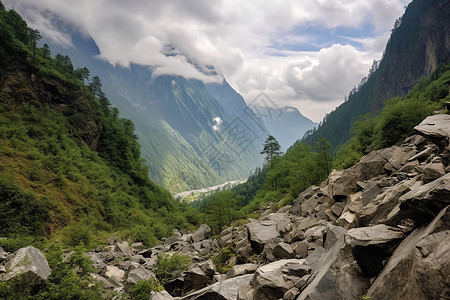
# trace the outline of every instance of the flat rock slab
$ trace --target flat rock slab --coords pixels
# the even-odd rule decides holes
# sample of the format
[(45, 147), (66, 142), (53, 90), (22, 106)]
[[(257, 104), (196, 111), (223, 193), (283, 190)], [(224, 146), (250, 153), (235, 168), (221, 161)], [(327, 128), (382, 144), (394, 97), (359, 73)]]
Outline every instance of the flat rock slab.
[(348, 230), (345, 236), (345, 242), (352, 247), (359, 246), (364, 246), (385, 244), (390, 242), (394, 240), (403, 239), (404, 233), (398, 228), (381, 224), (368, 227), (364, 227), (352, 229)]
[(414, 129), (426, 136), (432, 140), (439, 140), (444, 141), (448, 146), (448, 142), (450, 135), (450, 115), (444, 114), (439, 114), (437, 115), (429, 116), (418, 125)]

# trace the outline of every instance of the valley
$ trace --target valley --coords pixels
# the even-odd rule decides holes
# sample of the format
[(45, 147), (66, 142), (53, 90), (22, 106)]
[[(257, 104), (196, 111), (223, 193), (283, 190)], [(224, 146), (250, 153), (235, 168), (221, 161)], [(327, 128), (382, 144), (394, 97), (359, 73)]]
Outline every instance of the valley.
[[(0, 1), (0, 299), (179, 300), (223, 299), (228, 300), (273, 300), (450, 299), (450, 111), (450, 1), (441, 0), (384, 1), (362, 5), (356, 0), (324, 7), (315, 3), (275, 3), (262, 7), (249, 0), (247, 10), (228, 3), (192, 3), (189, 7), (171, 1), (121, 5), (85, 2), (4, 0)], [(344, 97), (343, 92), (363, 73), (369, 61), (373, 61), (367, 75)], [(314, 122), (321, 111), (325, 116), (321, 122)], [(389, 20), (395, 20), (392, 27), (384, 28)]]

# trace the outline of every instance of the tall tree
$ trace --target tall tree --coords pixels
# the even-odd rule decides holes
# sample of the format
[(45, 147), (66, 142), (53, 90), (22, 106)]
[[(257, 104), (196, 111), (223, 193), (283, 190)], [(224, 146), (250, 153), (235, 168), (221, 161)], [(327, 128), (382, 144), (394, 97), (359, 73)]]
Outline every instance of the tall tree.
[(260, 154), (264, 154), (267, 156), (265, 158), (266, 162), (270, 164), (275, 157), (279, 156), (284, 152), (280, 151), (281, 147), (279, 143), (276, 139), (276, 138), (271, 135), (269, 135), (265, 141), (263, 145), (264, 146), (263, 150)]
[(29, 28), (28, 27), (29, 43), (32, 49), (33, 55), (33, 61), (35, 58), (35, 52), (37, 44), (37, 43), (42, 37), (39, 31), (40, 30)]
[(315, 143), (315, 149), (319, 154), (319, 163), (322, 167), (327, 177), (330, 172), (331, 172), (332, 164), (332, 157), (330, 153), (329, 152), (332, 146), (332, 145), (326, 138), (322, 137), (317, 141)]
[(86, 80), (89, 78), (90, 74), (90, 72), (88, 68), (86, 67), (82, 67), (84, 68), (78, 68), (75, 72), (77, 76), (82, 81), (84, 85), (85, 81)]
[(42, 48), (43, 55), (45, 58), (49, 58), (51, 56), (51, 52), (48, 44), (45, 43)]
[(94, 97), (99, 98), (103, 94), (101, 89), (102, 85), (99, 75), (98, 77), (97, 75), (93, 77), (91, 82), (88, 86), (91, 92), (94, 96)]

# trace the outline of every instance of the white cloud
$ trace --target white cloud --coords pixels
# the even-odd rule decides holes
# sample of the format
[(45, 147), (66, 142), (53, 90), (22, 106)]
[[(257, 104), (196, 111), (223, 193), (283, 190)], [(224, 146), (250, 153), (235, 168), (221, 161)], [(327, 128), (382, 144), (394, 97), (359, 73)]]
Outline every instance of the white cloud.
[[(55, 20), (62, 20), (86, 34), (90, 34), (99, 46), (101, 57), (111, 63), (127, 66), (131, 63), (151, 66), (154, 76), (162, 74), (178, 75), (210, 82), (222, 81), (221, 76), (208, 74), (201, 71), (206, 66), (214, 66), (218, 73), (224, 75), (228, 80), (248, 101), (262, 91), (281, 104), (288, 103), (299, 108), (301, 112), (318, 121), (330, 107), (344, 96), (367, 72), (372, 60), (380, 57), (394, 20), (402, 14), (403, 8), (410, 0), (322, 0), (282, 1), (256, 0), (252, 1), (222, 0), (215, 1), (203, 0), (153, 0), (149, 1), (91, 0), (4, 0), (5, 7), (13, 7), (27, 18), (29, 23), (55, 42), (67, 47), (71, 45), (70, 35), (60, 31)], [(365, 36), (348, 38), (354, 46), (335, 43), (317, 51), (299, 51), (294, 47), (299, 44), (316, 44), (316, 39), (309, 29), (318, 28), (332, 32), (344, 28), (360, 28), (372, 24), (374, 30)], [(304, 103), (316, 103), (304, 109)], [(280, 44), (289, 48), (280, 50)], [(311, 107), (311, 113), (305, 111)], [(354, 42), (360, 45), (357, 49)]]

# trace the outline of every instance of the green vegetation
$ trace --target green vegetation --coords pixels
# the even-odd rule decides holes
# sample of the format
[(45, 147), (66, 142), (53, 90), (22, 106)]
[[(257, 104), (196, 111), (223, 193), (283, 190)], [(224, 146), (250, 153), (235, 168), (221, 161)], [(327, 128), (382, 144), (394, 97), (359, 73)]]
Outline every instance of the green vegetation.
[(83, 254), (87, 251), (82, 244), (74, 248), (72, 253), (65, 253), (69, 258), (62, 262), (63, 251), (61, 245), (51, 244), (47, 252), (47, 257), (52, 273), (46, 281), (25, 277), (24, 276), (0, 283), (0, 299), (25, 299), (48, 300), (71, 299), (110, 299), (114, 296), (113, 293), (106, 290), (97, 282), (92, 279), (87, 273), (93, 272), (90, 259), (86, 258)]
[(127, 291), (130, 297), (130, 299), (137, 300), (146, 300), (150, 299), (152, 292), (158, 292), (163, 290), (164, 289), (159, 283), (156, 279), (150, 279), (148, 280), (142, 280), (137, 282), (134, 286), (130, 287)]
[(217, 271), (223, 274), (227, 273), (233, 266), (225, 264), (232, 256), (235, 256), (235, 251), (233, 245), (230, 245), (226, 247), (221, 249), (219, 253), (211, 259), (215, 266)]
[(281, 147), (279, 143), (276, 139), (276, 138), (271, 135), (269, 135), (266, 139), (264, 144), (263, 147), (263, 152), (262, 150), (260, 154), (264, 154), (266, 155), (265, 160), (269, 165), (273, 160), (275, 158), (281, 155), (283, 153), (280, 151)]
[(288, 149), (282, 157), (274, 155), (270, 162), (262, 169), (257, 169), (251, 177), (244, 183), (236, 186), (229, 190), (219, 192), (192, 204), (205, 213), (205, 221), (213, 230), (217, 234), (221, 232), (224, 227), (229, 225), (236, 220), (247, 217), (255, 217), (255, 212), (261, 207), (271, 203), (275, 209), (289, 203), (297, 197), (299, 193), (312, 185), (317, 184), (325, 179), (331, 170), (332, 158), (329, 152), (331, 144), (323, 138), (313, 148), (302, 142), (298, 142)]
[(434, 111), (441, 111), (444, 107), (444, 103), (450, 101), (449, 91), (450, 83), (450, 64), (440, 66), (429, 78), (422, 77), (409, 94), (405, 98), (398, 97), (388, 100), (384, 108), (379, 115), (373, 118), (368, 116), (364, 116), (354, 123), (353, 128), (354, 137), (347, 142), (344, 146), (339, 149), (336, 160), (335, 167), (340, 168), (346, 168), (352, 165), (359, 160), (359, 158), (373, 150), (379, 149), (402, 143), (406, 137), (414, 134), (413, 128), (417, 125), (426, 117), (433, 114)]
[(180, 276), (183, 271), (187, 270), (188, 266), (192, 263), (192, 258), (188, 256), (177, 253), (173, 253), (171, 254), (167, 254), (159, 255), (155, 269), (155, 273), (158, 280), (164, 284), (169, 280), (173, 279)]

